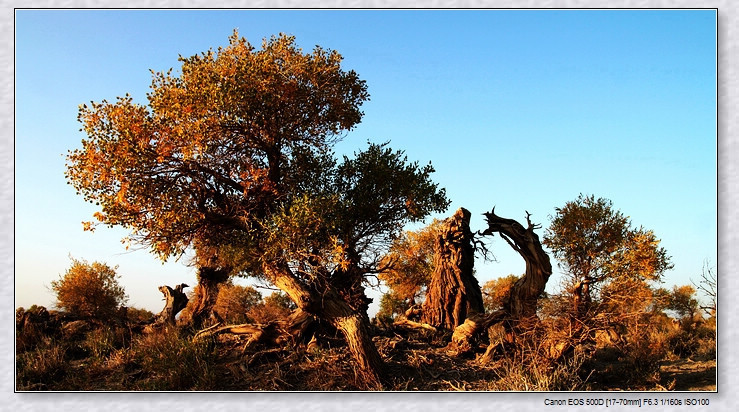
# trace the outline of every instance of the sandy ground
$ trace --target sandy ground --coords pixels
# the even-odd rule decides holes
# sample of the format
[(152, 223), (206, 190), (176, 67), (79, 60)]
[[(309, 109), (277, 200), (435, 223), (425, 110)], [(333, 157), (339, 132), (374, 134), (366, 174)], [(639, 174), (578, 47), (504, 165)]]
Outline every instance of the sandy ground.
[(665, 362), (660, 368), (661, 376), (661, 380), (660, 384), (669, 390), (682, 391), (716, 391), (717, 385), (716, 360), (702, 361), (695, 361), (688, 359), (682, 359), (678, 360)]

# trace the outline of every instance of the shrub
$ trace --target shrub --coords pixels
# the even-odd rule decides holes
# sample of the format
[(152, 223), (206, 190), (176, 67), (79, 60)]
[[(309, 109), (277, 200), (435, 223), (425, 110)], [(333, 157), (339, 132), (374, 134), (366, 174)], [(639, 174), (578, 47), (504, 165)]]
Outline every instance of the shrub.
[(58, 307), (68, 312), (82, 317), (102, 319), (109, 319), (116, 316), (118, 308), (127, 300), (123, 287), (119, 286), (116, 270), (103, 263), (97, 262), (89, 263), (80, 260), (72, 259), (72, 265), (59, 280), (51, 282), (51, 288), (56, 294)]
[(280, 292), (273, 292), (272, 294), (264, 298), (263, 302), (255, 305), (250, 309), (247, 315), (253, 322), (264, 324), (287, 318), (296, 307), (296, 305), (292, 302), (288, 296)]
[(262, 298), (261, 294), (254, 288), (250, 286), (244, 286), (228, 284), (221, 287), (215, 304), (214, 309), (227, 323), (245, 323), (250, 321), (246, 313), (260, 302)]

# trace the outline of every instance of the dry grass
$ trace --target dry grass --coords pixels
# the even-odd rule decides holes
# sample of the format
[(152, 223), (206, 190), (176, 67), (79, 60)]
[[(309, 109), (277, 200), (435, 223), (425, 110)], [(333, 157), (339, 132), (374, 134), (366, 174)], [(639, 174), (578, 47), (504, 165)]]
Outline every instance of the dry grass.
[[(16, 338), (16, 381), (18, 390), (91, 391), (343, 391), (364, 389), (355, 375), (354, 363), (345, 346), (335, 339), (323, 340), (323, 346), (308, 351), (304, 345), (287, 345), (275, 348), (256, 345), (245, 350), (248, 337), (228, 334), (194, 340), (182, 330), (174, 328), (157, 333), (141, 335), (121, 326), (115, 327), (96, 326), (82, 332), (68, 335), (41, 326), (22, 328)], [(372, 339), (387, 365), (389, 378), (384, 389), (396, 391), (569, 391), (592, 390), (658, 390), (693, 387), (680, 381), (682, 374), (690, 372), (702, 387), (710, 387), (711, 371), (695, 370), (687, 371), (665, 368), (680, 360), (674, 349), (689, 346), (679, 340), (690, 338), (699, 339), (690, 347), (693, 358), (715, 356), (715, 334), (692, 335), (687, 331), (667, 332), (658, 328), (644, 328), (625, 337), (616, 344), (578, 344), (553, 358), (551, 347), (565, 347), (571, 337), (560, 328), (543, 323), (513, 343), (501, 344), (490, 362), (484, 365), (479, 362), (487, 344), (481, 340), (474, 352), (465, 357), (458, 357), (446, 350), (448, 335), (425, 332), (387, 332)], [(715, 386), (715, 359), (713, 365)]]

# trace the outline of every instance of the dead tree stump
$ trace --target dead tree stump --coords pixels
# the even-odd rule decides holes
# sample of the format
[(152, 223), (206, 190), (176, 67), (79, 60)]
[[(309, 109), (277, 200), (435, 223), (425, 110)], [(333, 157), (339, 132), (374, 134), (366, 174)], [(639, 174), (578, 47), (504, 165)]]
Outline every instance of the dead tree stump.
[(471, 337), (495, 324), (502, 322), (507, 332), (513, 336), (525, 330), (537, 321), (536, 311), (537, 307), (537, 301), (544, 291), (552, 270), (549, 258), (542, 246), (538, 236), (534, 231), (542, 226), (531, 223), (528, 211), (526, 217), (528, 225), (526, 228), (513, 219), (508, 219), (495, 215), (494, 210), (484, 214), (488, 223), (488, 227), (481, 235), (492, 235), (497, 233), (524, 259), (526, 266), (525, 274), (514, 284), (501, 310), (482, 316), (472, 316), (454, 331), (451, 345), (461, 351), (469, 349)]
[(460, 207), (451, 218), (444, 220), (436, 237), (434, 264), (434, 272), (426, 294), (426, 299), (423, 305), (423, 322), (435, 327), (452, 330), (463, 323), (468, 316), (477, 313), (484, 313), (481, 289), (478, 282), (473, 276), (474, 258), (473, 234), (469, 229), (470, 211)]
[(174, 289), (165, 285), (158, 287), (164, 296), (165, 302), (165, 306), (159, 314), (155, 316), (154, 321), (149, 330), (166, 325), (174, 325), (176, 316), (180, 311), (186, 307), (188, 300), (187, 295), (182, 291), (189, 285), (183, 283), (174, 287)]

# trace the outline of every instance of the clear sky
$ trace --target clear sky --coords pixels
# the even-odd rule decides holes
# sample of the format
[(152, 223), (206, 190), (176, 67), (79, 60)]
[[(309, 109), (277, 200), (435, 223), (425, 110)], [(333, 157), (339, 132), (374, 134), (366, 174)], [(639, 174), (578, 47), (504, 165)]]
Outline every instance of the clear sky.
[[(366, 82), (372, 99), (363, 106), (364, 120), (336, 149), (342, 155), (366, 147), (366, 141), (390, 141), (393, 148), (405, 150), (410, 159), (435, 165), (434, 180), (446, 189), (452, 204), (443, 218), (462, 206), (473, 212), (472, 230), (484, 229), (482, 213), (496, 206), (496, 214), (524, 222), (525, 211), (546, 228), (555, 209), (583, 193), (607, 198), (637, 225), (654, 231), (676, 266), (665, 275), (665, 286), (698, 280), (705, 260), (717, 267), (717, 174), (716, 15), (714, 10), (483, 10), (373, 11), (141, 10), (17, 10), (15, 17), (15, 306), (54, 305), (49, 285), (69, 267), (71, 257), (116, 265), (131, 305), (158, 312), (162, 306), (159, 284), (195, 283), (195, 273), (184, 261), (163, 264), (145, 250), (126, 251), (120, 241), (128, 232), (101, 227), (93, 233), (82, 231), (82, 225), (97, 209), (83, 201), (64, 180), (65, 153), (79, 146), (83, 135), (76, 120), (78, 104), (129, 94), (143, 104), (152, 78), (149, 69), (160, 71), (179, 67), (178, 55), (188, 56), (226, 45), (234, 29), (258, 48), (262, 38), (281, 32), (292, 34), (306, 51), (317, 45), (341, 52), (345, 68), (355, 70)], [(489, 244), (498, 262), (476, 264), (480, 282), (523, 271), (524, 263), (499, 237)], [(556, 292), (557, 276), (547, 289)]]

